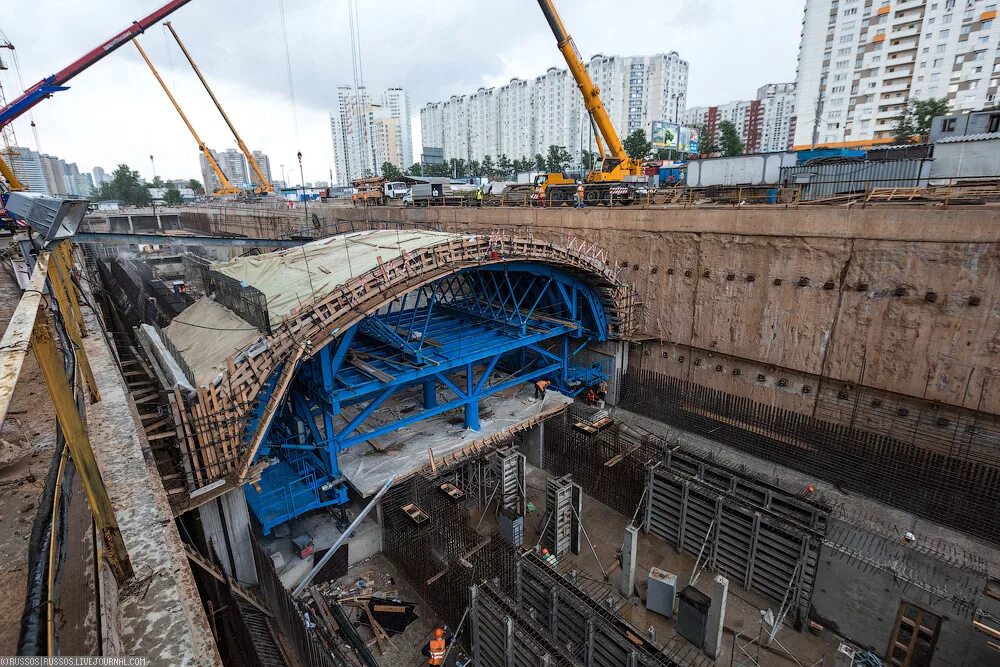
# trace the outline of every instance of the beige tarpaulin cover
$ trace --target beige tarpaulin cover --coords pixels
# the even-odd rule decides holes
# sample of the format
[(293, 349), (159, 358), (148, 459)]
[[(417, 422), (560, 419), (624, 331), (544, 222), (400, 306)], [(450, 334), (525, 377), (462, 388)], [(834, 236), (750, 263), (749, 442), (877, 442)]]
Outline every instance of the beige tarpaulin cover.
[(376, 230), (335, 236), (305, 244), (299, 247), (260, 255), (243, 257), (212, 265), (212, 269), (252, 286), (264, 293), (272, 326), (276, 326), (290, 313), (301, 306), (319, 301), (345, 282), (378, 266), (378, 257), (384, 262), (392, 261), (407, 252), (435, 245), (453, 239), (460, 239), (462, 235), (430, 231)]
[(227, 358), (247, 347), (261, 335), (257, 329), (224, 306), (207, 297), (203, 297), (176, 317), (163, 331), (180, 354), (192, 372), (197, 386), (209, 385), (225, 367)]

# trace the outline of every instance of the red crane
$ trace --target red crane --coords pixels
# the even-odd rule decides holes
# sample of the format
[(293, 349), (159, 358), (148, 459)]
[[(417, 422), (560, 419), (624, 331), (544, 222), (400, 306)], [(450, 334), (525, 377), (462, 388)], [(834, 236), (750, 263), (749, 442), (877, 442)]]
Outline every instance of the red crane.
[[(93, 65), (178, 9), (187, 4), (191, 0), (172, 0), (147, 16), (131, 24), (126, 28), (55, 74), (43, 79), (29, 88), (21, 95), (10, 103), (0, 108), (0, 128), (5, 126), (54, 93), (67, 89), (66, 83), (76, 75)], [(12, 174), (0, 159), (0, 169), (12, 189), (23, 189), (15, 178), (11, 181)]]

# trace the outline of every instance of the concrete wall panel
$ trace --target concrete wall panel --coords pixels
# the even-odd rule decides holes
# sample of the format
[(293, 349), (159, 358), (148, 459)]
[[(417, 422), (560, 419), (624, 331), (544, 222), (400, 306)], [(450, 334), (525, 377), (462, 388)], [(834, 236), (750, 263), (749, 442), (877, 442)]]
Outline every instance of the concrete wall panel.
[[(358, 208), (310, 205), (310, 220), (326, 232), (397, 225), (485, 233), (497, 230), (563, 244), (584, 238), (637, 289), (645, 304), (640, 334), (665, 343), (688, 344), (705, 355), (703, 367), (690, 369), (690, 379), (782, 407), (806, 410), (813, 400), (793, 384), (796, 374), (821, 374), (846, 383), (855, 383), (1000, 414), (1000, 314), (992, 296), (997, 292), (1000, 233), (1000, 206), (935, 208), (930, 206), (629, 208), (550, 209), (441, 207), (421, 209), (386, 207)], [(257, 236), (290, 233), (307, 225), (303, 210), (258, 212), (237, 209), (190, 211), (191, 227)], [(750, 378), (710, 372), (709, 353), (736, 356), (746, 367), (761, 366)], [(787, 375), (785, 386), (779, 387), (769, 378)], [(906, 287), (906, 297), (893, 296), (898, 286)], [(979, 306), (968, 306), (969, 296), (980, 298)], [(695, 353), (685, 355), (685, 375)], [(808, 287), (797, 286), (801, 277), (809, 278)], [(759, 373), (768, 376), (765, 382), (753, 382)], [(928, 291), (936, 293), (936, 301), (925, 300)]]

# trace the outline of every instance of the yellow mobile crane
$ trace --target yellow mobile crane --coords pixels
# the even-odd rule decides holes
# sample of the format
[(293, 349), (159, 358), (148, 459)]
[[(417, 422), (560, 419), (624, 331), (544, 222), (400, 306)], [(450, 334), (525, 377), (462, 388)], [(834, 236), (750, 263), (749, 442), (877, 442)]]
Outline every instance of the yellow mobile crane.
[(273, 192), (274, 188), (245, 144), (197, 65), (176, 32), (169, 20), (163, 24), (169, 29), (175, 40), (195, 72), (233, 134), (239, 148), (243, 153), (256, 177), (257, 183), (254, 192), (258, 194), (263, 194)]
[(140, 45), (136, 38), (132, 38), (133, 43), (150, 69), (192, 135), (203, 154), (219, 180), (220, 186), (213, 194), (227, 195), (240, 193), (240, 190), (232, 185), (218, 164), (211, 152), (202, 141), (147, 55)]
[[(642, 162), (628, 156), (600, 97), (600, 90), (592, 81), (572, 38), (567, 32), (551, 0), (538, 0), (539, 5), (556, 39), (559, 48), (574, 78), (583, 97), (585, 107), (589, 115), (601, 160), (598, 168), (586, 174), (584, 185), (584, 198), (587, 203), (617, 203), (628, 204), (635, 200), (638, 188), (642, 187), (645, 181)], [(537, 176), (535, 192), (536, 198), (556, 204), (571, 203), (577, 193), (577, 183), (559, 171)]]

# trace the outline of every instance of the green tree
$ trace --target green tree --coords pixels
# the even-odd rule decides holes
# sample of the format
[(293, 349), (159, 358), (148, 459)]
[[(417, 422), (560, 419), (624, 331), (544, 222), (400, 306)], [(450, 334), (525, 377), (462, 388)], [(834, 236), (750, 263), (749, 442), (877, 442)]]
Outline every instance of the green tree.
[(468, 176), (468, 165), (465, 160), (458, 158), (453, 158), (448, 162), (449, 171), (449, 175), (455, 178), (464, 178)]
[(895, 123), (892, 129), (892, 133), (895, 143), (900, 144), (910, 143), (914, 141), (924, 142), (928, 140), (933, 119), (939, 116), (945, 115), (950, 112), (946, 98), (932, 99), (925, 100), (911, 100), (901, 114), (894, 119)]
[(740, 138), (735, 125), (729, 120), (719, 122), (719, 128), (721, 151), (724, 156), (730, 156), (743, 154), (744, 146)]
[(483, 166), (479, 161), (475, 160), (470, 160), (468, 170), (470, 176), (483, 176)]
[(390, 161), (385, 161), (381, 166), (382, 177), (390, 181), (397, 181), (401, 179), (403, 175), (401, 171)]
[(912, 116), (906, 109), (902, 113), (894, 118), (894, 124), (891, 130), (893, 139), (895, 144), (903, 144), (912, 143), (917, 132), (913, 122)]
[[(532, 166), (534, 171), (546, 171), (546, 161), (544, 156), (540, 153), (536, 153), (534, 157)], [(531, 171), (532, 169), (527, 170)]]
[(189, 179), (189, 180), (186, 186), (193, 190), (195, 194), (204, 194), (205, 192), (201, 182), (196, 179)]
[(176, 206), (183, 203), (183, 198), (178, 188), (172, 186), (164, 193), (164, 203), (167, 205)]
[(451, 168), (452, 168), (450, 163), (444, 163), (440, 164), (427, 164), (422, 166), (422, 175), (428, 177), (450, 177), (452, 174)]
[(701, 154), (710, 154), (719, 152), (719, 148), (713, 133), (710, 133), (706, 125), (699, 125), (697, 129), (699, 137), (699, 148), (698, 152)]
[(481, 167), (482, 175), (491, 180), (497, 173), (496, 167), (492, 155), (487, 154), (483, 158)]
[(645, 131), (641, 129), (637, 129), (628, 135), (624, 141), (623, 146), (627, 154), (634, 160), (641, 160), (647, 157), (652, 151), (652, 144), (647, 138)]
[(413, 176), (420, 176), (424, 173), (420, 161), (412, 165), (406, 170), (406, 174)]
[(506, 180), (511, 178), (513, 174), (513, 164), (509, 157), (505, 154), (501, 154), (497, 160), (497, 164), (498, 174), (501, 178)]
[(533, 163), (530, 159), (522, 157), (514, 160), (513, 163), (513, 170), (515, 177), (517, 173), (528, 172), (532, 170)]
[(550, 145), (548, 149), (547, 156), (545, 160), (545, 169), (549, 172), (561, 172), (568, 168), (573, 159), (564, 146)]
[(581, 164), (583, 168), (589, 171), (594, 169), (597, 161), (600, 157), (599, 153), (585, 149), (581, 151)]
[(113, 173), (111, 182), (103, 183), (95, 195), (100, 199), (115, 200), (127, 205), (146, 206), (152, 201), (148, 190), (141, 182), (139, 172), (131, 170), (126, 164), (119, 164)]

